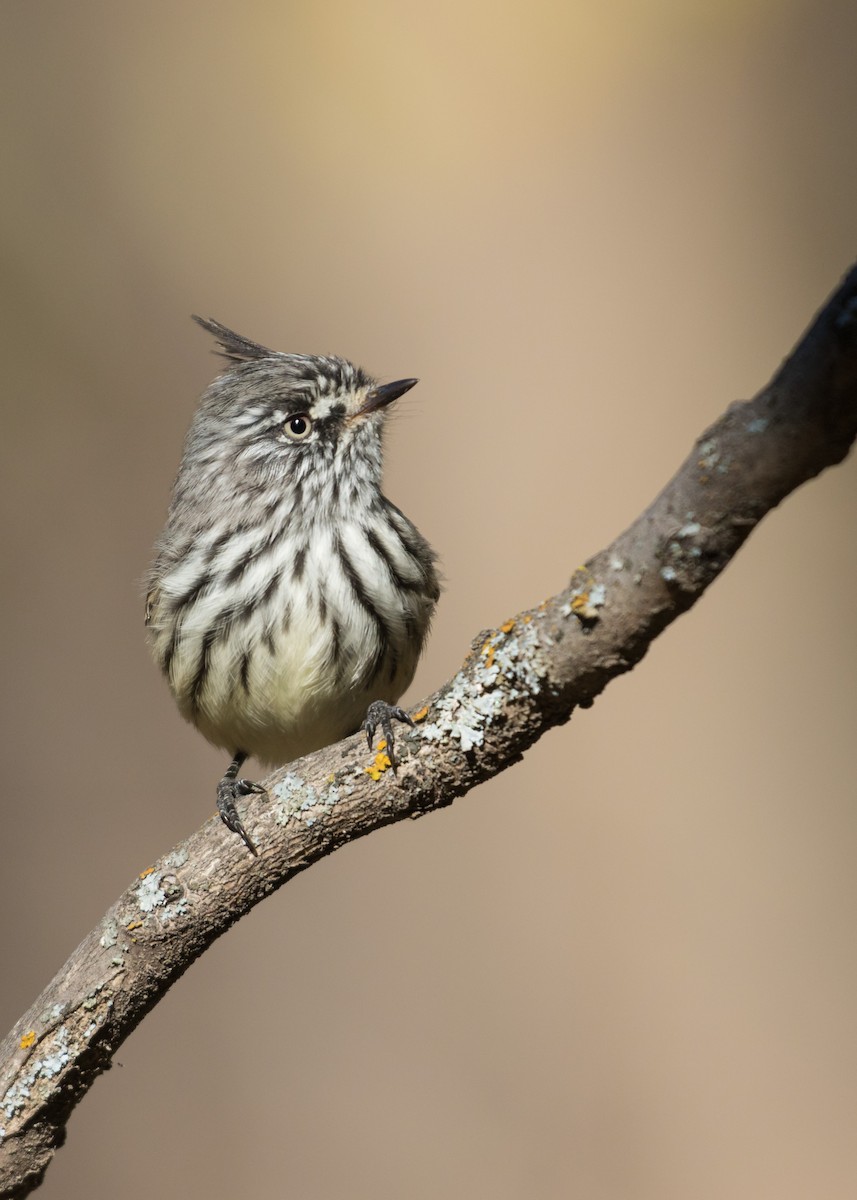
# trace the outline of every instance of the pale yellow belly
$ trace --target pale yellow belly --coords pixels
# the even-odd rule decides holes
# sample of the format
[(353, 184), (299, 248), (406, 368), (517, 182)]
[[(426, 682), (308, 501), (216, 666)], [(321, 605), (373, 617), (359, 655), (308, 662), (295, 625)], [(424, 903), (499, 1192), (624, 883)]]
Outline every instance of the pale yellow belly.
[(367, 684), (366, 677), (373, 660), (377, 660), (377, 635), (371, 621), (355, 612), (348, 631), (342, 633), (337, 655), (332, 652), (330, 630), (305, 616), (288, 630), (251, 644), (227, 636), (211, 648), (203, 686), (193, 698), (189, 686), (199, 664), (199, 640), (189, 629), (183, 643), (176, 646), (169, 683), (181, 712), (209, 741), (231, 753), (241, 750), (268, 764), (282, 764), (329, 744), (358, 729), (372, 700), (397, 701), (412, 680), (421, 648), (402, 638), (391, 642), (388, 654)]

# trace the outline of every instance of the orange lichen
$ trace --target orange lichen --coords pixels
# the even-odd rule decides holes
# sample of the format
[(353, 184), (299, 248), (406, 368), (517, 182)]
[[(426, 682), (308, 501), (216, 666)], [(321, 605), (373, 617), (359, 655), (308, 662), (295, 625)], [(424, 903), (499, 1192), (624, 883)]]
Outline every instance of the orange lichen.
[(126, 926), (127, 931), (131, 931), (143, 927), (143, 921), (133, 921)]
[(391, 760), (385, 751), (386, 746), (386, 742), (382, 741), (376, 754), (372, 765), (363, 769), (374, 781), (378, 781), (383, 773), (392, 766)]
[(154, 867), (150, 867), (145, 870), (139, 874), (139, 878), (143, 879), (150, 875), (154, 872)]
[(598, 614), (597, 607), (591, 603), (591, 597), (589, 592), (584, 592), (572, 598), (570, 606), (572, 611), (577, 617), (583, 621), (594, 621), (598, 619)]
[(22, 1038), (20, 1042), (20, 1049), (27, 1049), (36, 1043), (36, 1034), (35, 1030), (29, 1030)]
[(510, 619), (502, 625), (500, 627), (500, 631), (507, 634), (511, 632), (514, 627), (515, 622), (514, 619)]
[(429, 712), (428, 706), (426, 705), (411, 716), (414, 722), (420, 722), (426, 719)]

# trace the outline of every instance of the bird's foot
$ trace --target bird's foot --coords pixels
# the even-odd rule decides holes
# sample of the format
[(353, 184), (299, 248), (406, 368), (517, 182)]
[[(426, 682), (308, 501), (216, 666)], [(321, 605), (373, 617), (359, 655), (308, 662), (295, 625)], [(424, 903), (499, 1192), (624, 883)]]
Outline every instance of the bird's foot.
[(237, 812), (236, 803), (237, 798), (255, 794), (267, 795), (266, 789), (262, 785), (246, 779), (234, 779), (226, 775), (219, 783), (217, 789), (217, 805), (221, 818), (226, 826), (240, 837), (253, 855), (258, 856), (257, 849), (247, 832)]
[(395, 775), (397, 764), (394, 752), (395, 741), (392, 723), (394, 719), (414, 728), (415, 723), (406, 711), (400, 707), (391, 705), (385, 701), (379, 700), (370, 704), (362, 728), (366, 732), (369, 749), (373, 748), (374, 737), (377, 729), (380, 729), (386, 741), (386, 752)]

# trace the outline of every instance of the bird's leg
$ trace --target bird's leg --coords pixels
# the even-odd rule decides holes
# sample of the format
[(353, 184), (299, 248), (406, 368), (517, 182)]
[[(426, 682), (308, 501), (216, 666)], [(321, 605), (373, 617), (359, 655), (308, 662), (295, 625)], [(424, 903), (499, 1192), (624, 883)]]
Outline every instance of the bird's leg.
[(222, 820), (229, 829), (240, 836), (251, 853), (257, 857), (258, 852), (253, 842), (247, 833), (236, 809), (236, 798), (253, 794), (268, 794), (262, 785), (249, 780), (237, 778), (238, 772), (246, 759), (246, 752), (237, 751), (229, 767), (217, 788), (217, 806)]
[(380, 727), (387, 744), (387, 753), (395, 775), (397, 764), (394, 752), (395, 741), (392, 724), (393, 719), (414, 728), (415, 724), (407, 712), (400, 707), (391, 705), (382, 700), (371, 702), (361, 728), (366, 732), (369, 749), (372, 749), (376, 730)]

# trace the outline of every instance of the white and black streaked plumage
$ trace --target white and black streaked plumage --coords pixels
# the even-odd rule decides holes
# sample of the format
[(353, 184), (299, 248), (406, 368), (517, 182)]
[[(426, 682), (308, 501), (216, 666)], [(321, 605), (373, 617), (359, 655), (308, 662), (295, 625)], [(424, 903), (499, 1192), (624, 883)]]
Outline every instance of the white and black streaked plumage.
[[(234, 808), (235, 797), (259, 788), (234, 777), (250, 753), (269, 765), (290, 761), (359, 729), (372, 702), (395, 703), (412, 680), (439, 594), (434, 552), (414, 526), (381, 492), (382, 434), (389, 404), (416, 383), (415, 379), (380, 386), (346, 359), (279, 353), (245, 339), (213, 321), (194, 318), (217, 338), (229, 365), (202, 396), (188, 434), (166, 521), (149, 575), (146, 618), (153, 649), (181, 711), (211, 742), (236, 756), (219, 790), (221, 814), (253, 849)], [(389, 719), (375, 707), (375, 717), (389, 730)]]

